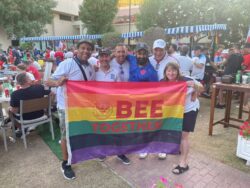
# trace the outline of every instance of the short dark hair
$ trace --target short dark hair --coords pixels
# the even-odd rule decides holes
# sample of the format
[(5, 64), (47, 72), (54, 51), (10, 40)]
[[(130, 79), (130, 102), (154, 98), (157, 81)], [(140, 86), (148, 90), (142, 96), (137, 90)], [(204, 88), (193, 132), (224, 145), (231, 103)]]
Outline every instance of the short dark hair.
[(77, 49), (79, 49), (80, 45), (84, 44), (88, 44), (91, 48), (92, 52), (94, 49), (94, 44), (92, 42), (85, 40), (81, 40), (83, 41), (79, 41), (77, 44)]
[(199, 46), (195, 46), (194, 49), (195, 51), (200, 50), (202, 50), (202, 47), (198, 45)]
[(19, 85), (25, 85), (23, 84), (27, 83), (27, 76), (26, 72), (21, 72), (23, 73), (19, 73), (16, 77), (16, 80)]
[(169, 45), (173, 47), (172, 48), (176, 51), (177, 51), (177, 45), (175, 44), (171, 44)]
[(187, 45), (183, 45), (180, 49), (180, 52), (182, 56), (186, 56), (187, 55), (189, 51), (189, 47)]

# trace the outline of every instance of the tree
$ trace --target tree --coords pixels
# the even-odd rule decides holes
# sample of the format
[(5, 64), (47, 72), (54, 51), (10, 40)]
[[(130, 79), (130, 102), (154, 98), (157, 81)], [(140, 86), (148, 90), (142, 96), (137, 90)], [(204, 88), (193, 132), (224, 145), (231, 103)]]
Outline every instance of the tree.
[(145, 31), (143, 37), (141, 39), (142, 42), (146, 43), (149, 47), (151, 49), (153, 45), (153, 42), (157, 39), (161, 39), (166, 40), (166, 35), (164, 29), (159, 27), (151, 27), (146, 30)]
[(88, 34), (102, 34), (108, 32), (110, 32), (114, 30), (112, 24), (112, 22), (117, 12), (118, 8), (117, 9), (118, 0), (84, 0), (82, 6), (81, 4), (80, 9), (79, 16), (81, 21), (86, 24)]
[(102, 42), (102, 46), (106, 48), (111, 48), (111, 49), (115, 48), (115, 47), (118, 43), (122, 43), (124, 40), (125, 39), (121, 38), (121, 33), (113, 32), (108, 32), (110, 33), (105, 33), (102, 38), (101, 40)]
[(172, 0), (157, 0), (153, 1), (149, 0), (145, 0), (144, 4), (141, 7), (140, 13), (137, 17), (137, 23), (138, 29), (143, 30), (147, 29), (153, 25), (165, 28), (194, 25), (215, 24), (215, 23), (222, 24), (222, 23), (227, 24), (228, 31), (224, 32), (224, 38), (235, 43), (244, 42), (241, 40), (245, 40), (246, 35), (250, 22), (250, 17), (248, 16), (250, 8), (250, 1), (242, 0), (219, 0), (221, 1), (213, 0), (191, 0), (187, 2), (186, 0), (178, 0), (180, 1)]
[(52, 8), (56, 6), (55, 0), (0, 0), (0, 27), (3, 28), (10, 38), (14, 37), (18, 38), (26, 36), (39, 36), (45, 32), (44, 26), (48, 23), (50, 23), (53, 17)]
[(137, 22), (136, 25), (138, 29), (138, 30), (143, 31), (149, 28), (158, 25), (156, 26), (160, 26), (161, 25), (156, 22), (160, 19), (159, 18), (158, 13), (164, 1), (165, 0), (145, 0), (140, 9), (140, 15), (139, 13), (136, 17)]

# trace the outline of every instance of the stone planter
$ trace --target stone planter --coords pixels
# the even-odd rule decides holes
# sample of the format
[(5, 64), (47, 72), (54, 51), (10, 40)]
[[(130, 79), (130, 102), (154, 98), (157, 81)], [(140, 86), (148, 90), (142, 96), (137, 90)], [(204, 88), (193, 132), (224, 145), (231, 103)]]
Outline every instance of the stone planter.
[(241, 158), (247, 160), (246, 165), (250, 166), (250, 140), (248, 140), (239, 135), (238, 136), (237, 152), (236, 155)]

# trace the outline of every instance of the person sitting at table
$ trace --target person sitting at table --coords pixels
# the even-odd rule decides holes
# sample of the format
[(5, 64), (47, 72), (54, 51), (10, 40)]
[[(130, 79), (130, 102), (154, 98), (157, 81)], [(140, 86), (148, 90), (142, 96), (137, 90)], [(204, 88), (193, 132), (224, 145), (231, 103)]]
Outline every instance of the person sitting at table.
[[(236, 45), (233, 46), (233, 47), (229, 49), (229, 57), (223, 64), (225, 67), (223, 74), (224, 75), (230, 75), (235, 76), (238, 70), (241, 70), (241, 64), (242, 64), (244, 60), (241, 54), (240, 53), (240, 48)], [(221, 109), (225, 108), (225, 103), (223, 101), (223, 92), (224, 91), (220, 90), (218, 96), (218, 102), (215, 107), (219, 109)]]
[[(15, 91), (11, 94), (10, 101), (10, 105), (9, 112), (13, 114), (14, 118), (19, 119), (20, 117), (19, 113), (20, 103), (21, 100), (27, 100), (39, 98), (46, 96), (44, 95), (48, 95), (52, 92), (50, 90), (46, 90), (43, 85), (38, 84), (36, 85), (32, 85), (32, 82), (30, 78), (27, 73), (23, 72), (21, 73), (19, 73), (16, 77), (17, 84), (20, 85), (21, 88), (20, 89)], [(44, 115), (44, 111), (42, 110), (38, 111), (23, 114), (23, 119), (25, 120), (29, 120), (39, 118), (43, 116)], [(18, 128), (21, 126), (16, 123), (15, 126)]]

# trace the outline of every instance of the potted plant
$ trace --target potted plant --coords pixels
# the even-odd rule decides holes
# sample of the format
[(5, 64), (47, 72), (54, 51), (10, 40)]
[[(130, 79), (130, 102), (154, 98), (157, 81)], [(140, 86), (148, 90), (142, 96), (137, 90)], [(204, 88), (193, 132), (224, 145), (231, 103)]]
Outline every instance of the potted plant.
[(247, 160), (246, 165), (250, 165), (250, 127), (249, 122), (244, 122), (243, 125), (240, 126), (240, 130), (238, 136), (237, 152), (236, 155), (241, 158)]

